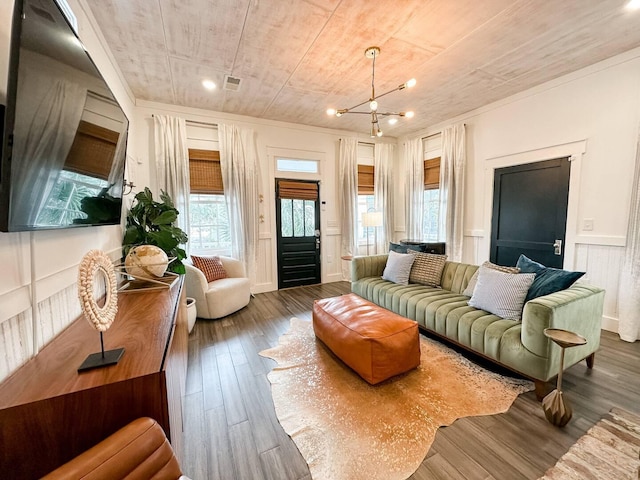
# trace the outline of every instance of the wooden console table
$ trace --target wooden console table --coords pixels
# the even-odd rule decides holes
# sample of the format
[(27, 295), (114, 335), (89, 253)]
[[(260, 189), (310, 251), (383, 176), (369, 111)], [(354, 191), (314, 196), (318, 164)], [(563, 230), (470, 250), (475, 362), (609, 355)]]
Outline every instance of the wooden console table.
[(112, 326), (104, 335), (105, 349), (124, 347), (125, 352), (117, 365), (80, 373), (76, 370), (89, 354), (100, 351), (99, 335), (84, 318), (78, 318), (31, 359), (0, 385), (0, 477), (8, 479), (32, 479), (39, 478), (97, 443), (138, 417), (148, 416), (153, 418), (163, 427), (179, 459), (182, 451), (182, 399), (185, 387), (188, 340), (186, 301), (181, 277), (170, 289), (138, 292), (119, 296), (117, 317)]

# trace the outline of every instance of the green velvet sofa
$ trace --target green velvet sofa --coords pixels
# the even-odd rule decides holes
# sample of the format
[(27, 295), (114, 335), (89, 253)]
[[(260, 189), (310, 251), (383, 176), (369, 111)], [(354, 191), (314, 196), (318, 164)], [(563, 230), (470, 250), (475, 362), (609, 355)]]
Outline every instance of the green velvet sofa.
[(417, 284), (401, 285), (381, 279), (387, 258), (387, 254), (353, 258), (351, 266), (351, 288), (353, 292), (378, 305), (417, 322), (422, 329), (479, 355), (534, 381), (537, 399), (542, 399), (547, 389), (547, 382), (558, 374), (560, 355), (560, 348), (543, 334), (544, 328), (556, 328), (570, 330), (587, 338), (587, 345), (567, 349), (565, 353), (565, 369), (586, 358), (589, 369), (593, 366), (595, 352), (599, 347), (604, 296), (604, 290), (584, 284), (576, 284), (565, 290), (530, 300), (525, 304), (521, 322), (505, 319), (467, 305), (469, 298), (462, 293), (478, 266), (447, 261), (442, 274), (440, 289)]

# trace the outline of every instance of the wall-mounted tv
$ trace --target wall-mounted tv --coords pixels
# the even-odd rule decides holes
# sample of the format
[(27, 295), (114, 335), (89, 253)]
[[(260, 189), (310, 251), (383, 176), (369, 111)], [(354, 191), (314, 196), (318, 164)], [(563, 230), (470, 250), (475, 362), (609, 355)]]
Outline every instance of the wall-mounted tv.
[(128, 119), (55, 0), (15, 0), (13, 20), (0, 174), (0, 231), (10, 232), (120, 223), (128, 126)]

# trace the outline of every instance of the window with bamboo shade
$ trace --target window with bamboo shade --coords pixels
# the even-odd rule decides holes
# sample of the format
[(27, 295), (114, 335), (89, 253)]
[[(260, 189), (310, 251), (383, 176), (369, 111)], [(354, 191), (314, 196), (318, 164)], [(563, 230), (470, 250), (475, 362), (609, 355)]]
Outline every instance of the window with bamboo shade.
[(195, 149), (189, 149), (189, 159), (190, 189), (192, 194), (224, 194), (224, 189), (220, 164), (220, 155), (219, 151)]
[(358, 195), (374, 195), (374, 166), (370, 165), (362, 165), (358, 164)]
[(424, 189), (426, 190), (439, 189), (440, 170), (440, 166), (441, 158), (437, 156), (437, 158), (425, 160), (424, 163)]
[(84, 121), (80, 121), (72, 146), (66, 159), (63, 169), (65, 170), (99, 179), (108, 180), (113, 162), (119, 136), (119, 133), (97, 125)]

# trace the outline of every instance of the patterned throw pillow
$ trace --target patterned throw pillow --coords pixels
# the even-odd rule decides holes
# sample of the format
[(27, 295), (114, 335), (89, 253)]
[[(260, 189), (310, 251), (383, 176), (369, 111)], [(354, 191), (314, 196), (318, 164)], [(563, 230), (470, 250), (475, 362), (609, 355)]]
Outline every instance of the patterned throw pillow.
[[(488, 268), (507, 273), (520, 273), (520, 268), (516, 267), (510, 267), (498, 265), (488, 261), (486, 261), (481, 265)], [(479, 272), (479, 268), (473, 275), (470, 279), (468, 284), (462, 294), (470, 297), (472, 296), (477, 282)]]
[(444, 269), (447, 257), (446, 255), (440, 255), (416, 252), (414, 253), (415, 257), (410, 273), (409, 280), (410, 283), (415, 283), (429, 286), (438, 287), (441, 285), (441, 281), (442, 273)]
[(227, 278), (227, 274), (219, 256), (203, 257), (195, 256), (191, 256), (191, 258), (193, 265), (204, 273), (207, 282), (211, 282), (220, 279)]
[(527, 293), (536, 275), (532, 273), (517, 273), (519, 274), (501, 272), (487, 267), (481, 266), (479, 270), (478, 281), (472, 296), (468, 303), (471, 306), (499, 316), (506, 319), (521, 320), (522, 311)]
[(382, 279), (403, 285), (408, 285), (409, 277), (412, 265), (415, 257), (411, 254), (401, 254), (390, 250), (385, 268), (383, 272)]

